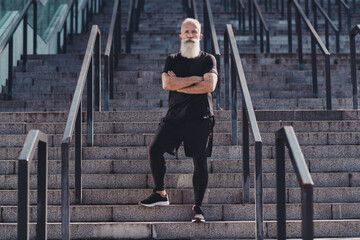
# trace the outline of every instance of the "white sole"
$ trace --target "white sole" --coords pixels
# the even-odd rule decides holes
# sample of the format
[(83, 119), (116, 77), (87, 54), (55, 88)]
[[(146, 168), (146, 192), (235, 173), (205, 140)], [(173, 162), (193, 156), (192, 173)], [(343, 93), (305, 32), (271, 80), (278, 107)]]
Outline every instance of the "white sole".
[(162, 206), (164, 206), (169, 205), (169, 201), (161, 201), (163, 202), (158, 202), (150, 204), (146, 204), (140, 203), (140, 205), (147, 207)]

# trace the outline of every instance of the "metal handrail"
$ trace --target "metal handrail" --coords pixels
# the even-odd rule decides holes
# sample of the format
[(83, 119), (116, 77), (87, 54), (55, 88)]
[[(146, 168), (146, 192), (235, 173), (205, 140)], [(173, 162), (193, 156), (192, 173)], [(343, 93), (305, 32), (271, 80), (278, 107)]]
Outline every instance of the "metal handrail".
[(70, 239), (70, 208), (69, 181), (69, 150), (72, 137), (75, 130), (75, 202), (80, 205), (82, 201), (82, 184), (81, 175), (82, 153), (82, 98), (86, 81), (87, 83), (87, 146), (93, 146), (93, 92), (93, 88), (95, 88), (95, 106), (98, 111), (101, 111), (101, 34), (97, 25), (93, 25), (90, 35), (86, 51), (79, 76), (66, 125), (61, 145), (62, 172), (62, 239)]
[(184, 10), (186, 13), (188, 18), (200, 19), (198, 17), (197, 8), (195, 0), (183, 0), (183, 6)]
[[(23, 40), (22, 69), (25, 73), (27, 70), (27, 58), (28, 54), (27, 49), (27, 27), (28, 11), (32, 5), (33, 6), (34, 16), (37, 16), (37, 0), (29, 0), (24, 7), (19, 16), (14, 23), (5, 37), (2, 43), (0, 43), (0, 56), (8, 45), (8, 50), (9, 54), (8, 55), (8, 90), (7, 99), (12, 101), (13, 89), (13, 76), (14, 78), (13, 69), (13, 57), (14, 45), (13, 47), (14, 34), (21, 22), (23, 21)], [(37, 17), (34, 17), (33, 20), (34, 29), (33, 36), (33, 55), (37, 54)]]
[(126, 34), (125, 38), (126, 42), (126, 53), (131, 53), (131, 45), (133, 41), (133, 33), (138, 31), (138, 28), (141, 9), (143, 9), (144, 4), (144, 0), (130, 0), (129, 7), (127, 23), (126, 28)]
[(356, 56), (356, 49), (355, 42), (355, 38), (360, 31), (360, 25), (356, 25), (352, 30), (349, 37), (350, 39), (350, 47), (351, 67), (351, 77), (353, 88), (353, 109), (358, 109), (358, 92), (357, 75)]
[(343, 6), (347, 13), (348, 29), (349, 33), (351, 30), (351, 12), (350, 7), (343, 1), (345, 0), (338, 0), (338, 15), (339, 29), (341, 32), (342, 28), (342, 24), (341, 7)]
[(30, 130), (27, 136), (18, 160), (19, 160), (18, 169), (18, 210), (17, 239), (29, 239), (29, 222), (30, 217), (29, 210), (30, 174), (30, 166), (37, 147), (38, 156), (37, 167), (38, 171), (37, 182), (37, 216), (36, 239), (47, 240), (47, 201), (48, 179), (48, 136), (39, 130)]
[(292, 16), (291, 9), (292, 3), (295, 7), (296, 13), (296, 26), (298, 38), (298, 47), (299, 65), (299, 69), (303, 71), (303, 55), (302, 40), (302, 36), (301, 17), (305, 24), (311, 35), (311, 45), (312, 67), (313, 95), (315, 98), (318, 97), (317, 67), (316, 58), (316, 44), (318, 46), (325, 57), (325, 65), (326, 87), (326, 106), (327, 110), (331, 110), (332, 106), (331, 101), (331, 84), (330, 61), (330, 53), (323, 43), (318, 34), (305, 14), (302, 9), (297, 0), (288, 0), (288, 39), (289, 53), (293, 52), (292, 51)]
[[(214, 22), (210, 0), (204, 0), (203, 3), (204, 10), (203, 8), (204, 16), (203, 14), (204, 20), (204, 50), (214, 55), (216, 59), (217, 64), (218, 74), (220, 74), (220, 49)], [(213, 94), (213, 95), (216, 100), (216, 109), (220, 110), (221, 102), (221, 84), (218, 80), (216, 88)], [(218, 79), (220, 79), (220, 75), (218, 75)]]
[(335, 26), (333, 22), (330, 18), (329, 16), (316, 0), (313, 0), (313, 8), (314, 20), (315, 30), (318, 30), (317, 13), (317, 9), (319, 10), (322, 15), (325, 19), (325, 30), (326, 48), (329, 49), (329, 24), (334, 31), (336, 35), (336, 51), (338, 54), (340, 50), (339, 35), (339, 29)]
[(121, 3), (119, 0), (115, 0), (112, 16), (109, 32), (107, 40), (107, 43), (104, 55), (104, 73), (105, 77), (104, 86), (104, 110), (107, 111), (109, 110), (109, 100), (114, 98), (113, 94), (114, 84), (114, 76), (113, 71), (117, 68), (118, 62), (118, 54), (121, 53)]
[(311, 176), (305, 161), (304, 157), (292, 126), (286, 126), (275, 132), (276, 142), (276, 164), (277, 208), (277, 239), (284, 240), (286, 239), (286, 202), (285, 169), (285, 143), (288, 148), (291, 161), (297, 177), (302, 193), (302, 239), (313, 239), (313, 234), (314, 230), (313, 225), (313, 191), (314, 183)]
[(245, 32), (245, 6), (243, 2), (243, 0), (239, 0), (238, 9), (238, 30), (241, 31), (241, 25), (242, 27), (242, 32)]
[(269, 29), (265, 21), (258, 4), (257, 1), (258, 0), (252, 0), (253, 4), (253, 11), (254, 31), (254, 40), (256, 44), (257, 42), (257, 30), (256, 13), (258, 14), (260, 21), (260, 39), (261, 53), (265, 52), (264, 51), (264, 31), (265, 29), (266, 37), (266, 52), (269, 53), (270, 51), (270, 44)]
[[(224, 36), (224, 57), (225, 79), (225, 88), (229, 89), (229, 59), (231, 59), (231, 88), (232, 110), (232, 134), (231, 132), (232, 145), (238, 145), (238, 131), (237, 126), (238, 122), (237, 105), (237, 92), (236, 81), (238, 78), (242, 96), (242, 107), (243, 127), (242, 131), (243, 135), (243, 146), (242, 150), (243, 154), (243, 199), (244, 203), (249, 203), (250, 187), (250, 178), (249, 155), (249, 126), (251, 129), (252, 135), (254, 139), (255, 147), (255, 184), (256, 192), (255, 196), (256, 210), (256, 239), (264, 239), (263, 230), (263, 207), (262, 172), (262, 141), (250, 95), (240, 57), (235, 38), (231, 24), (227, 24)], [(229, 96), (225, 96), (228, 102), (229, 100)]]
[[(71, 44), (73, 40), (74, 28), (73, 30), (74, 24), (73, 22), (74, 16), (73, 17), (74, 12), (74, 7), (75, 9), (75, 31), (77, 34), (78, 24), (78, 0), (72, 0), (66, 12), (65, 16), (62, 20), (59, 28), (57, 32), (57, 53), (66, 53), (67, 49), (67, 19), (70, 13), (70, 27), (71, 25), (70, 32), (70, 42)], [(82, 10), (84, 15), (84, 11), (86, 8), (86, 24), (82, 21), (82, 27), (83, 25), (82, 32), (83, 32), (87, 32), (90, 12), (88, 9), (89, 4), (89, 0), (87, 0), (85, 4), (82, 6), (84, 7)], [(63, 48), (62, 50), (60, 44), (61, 32), (64, 31), (63, 34)], [(92, 3), (91, 6), (92, 9), (90, 14), (95, 13), (95, 3), (90, 1)], [(100, 0), (96, 0), (96, 4), (99, 6), (103, 4), (103, 2), (102, 1), (100, 5)], [(84, 21), (85, 17), (83, 15), (82, 20), (83, 21)], [(97, 8), (100, 12), (101, 7)], [(86, 27), (85, 31), (84, 30), (84, 26), (87, 26)]]

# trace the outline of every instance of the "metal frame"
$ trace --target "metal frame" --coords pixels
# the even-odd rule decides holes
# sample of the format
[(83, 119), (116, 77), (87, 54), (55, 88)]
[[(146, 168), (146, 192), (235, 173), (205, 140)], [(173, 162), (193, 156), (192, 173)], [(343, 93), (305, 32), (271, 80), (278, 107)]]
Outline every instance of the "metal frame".
[(117, 68), (118, 64), (118, 56), (121, 52), (121, 3), (119, 0), (115, 0), (111, 22), (108, 36), (107, 41), (106, 49), (104, 55), (104, 72), (105, 76), (104, 87), (104, 110), (109, 112), (109, 99), (114, 99), (114, 76), (113, 71)]
[(269, 53), (270, 51), (270, 44), (269, 29), (265, 21), (258, 4), (256, 0), (252, 0), (253, 6), (253, 11), (254, 31), (254, 39), (255, 45), (257, 42), (257, 31), (256, 12), (259, 17), (260, 23), (260, 45), (261, 53), (264, 53), (264, 31), (265, 29), (266, 39), (266, 52)]
[[(70, 15), (70, 42), (71, 44), (73, 40), (74, 28), (74, 22), (73, 24), (74, 16), (74, 10), (75, 12), (75, 33), (77, 33), (78, 27), (78, 10), (79, 12), (78, 5), (78, 0), (72, 0), (69, 6), (65, 15), (65, 17), (62, 21), (60, 25), (61, 26), (58, 31), (57, 34), (57, 53), (66, 53), (67, 49), (67, 41), (68, 37), (67, 24), (69, 13)], [(94, 9), (95, 4), (94, 2), (91, 2), (91, 11), (86, 11), (87, 16), (86, 17), (86, 23), (83, 22), (83, 26), (82, 31), (83, 32), (87, 32), (88, 30), (89, 13), (91, 15), (96, 12), (96, 9)], [(90, 0), (86, 0), (88, 1), (83, 5), (84, 8), (80, 11), (82, 11), (84, 15), (85, 13), (84, 9), (88, 9), (89, 1)], [(60, 41), (62, 31), (63, 33), (63, 46), (61, 49), (61, 41)], [(96, 1), (96, 4), (98, 4), (98, 6), (102, 5), (99, 0), (92, 0), (92, 1)], [(99, 7), (97, 9), (100, 11), (103, 8)], [(83, 21), (85, 21), (85, 17), (83, 15)], [(85, 31), (84, 30), (84, 26), (86, 27)]]
[[(238, 30), (243, 32), (244, 34), (245, 32), (245, 6), (243, 2), (243, 0), (239, 0), (238, 9)], [(241, 28), (242, 25), (242, 30)]]
[(296, 12), (296, 26), (298, 38), (298, 47), (299, 65), (299, 69), (303, 71), (303, 58), (302, 37), (302, 33), (301, 20), (302, 18), (307, 28), (311, 35), (311, 45), (312, 67), (313, 93), (313, 97), (317, 98), (318, 96), (317, 68), (316, 57), (316, 44), (318, 46), (325, 57), (325, 66), (326, 88), (326, 106), (327, 110), (332, 110), (331, 95), (331, 83), (330, 60), (330, 53), (323, 43), (318, 34), (305, 14), (302, 9), (297, 0), (288, 0), (288, 39), (289, 53), (293, 52), (292, 51), (292, 11), (291, 6), (294, 5)]
[[(29, 0), (26, 4), (16, 20), (5, 37), (2, 43), (0, 43), (0, 56), (8, 45), (8, 89), (7, 100), (12, 100), (13, 90), (13, 76), (14, 78), (13, 69), (14, 65), (13, 64), (13, 57), (14, 51), (13, 42), (14, 34), (22, 21), (23, 23), (23, 50), (22, 69), (25, 73), (27, 70), (27, 58), (28, 54), (27, 49), (27, 27), (28, 11), (32, 5), (33, 6), (34, 12), (34, 16), (37, 16), (37, 0)], [(37, 53), (37, 17), (34, 17), (33, 20), (34, 29), (33, 36), (33, 54), (36, 55)]]
[(351, 67), (351, 77), (353, 88), (353, 109), (358, 109), (358, 91), (357, 76), (356, 57), (356, 53), (355, 38), (360, 31), (360, 25), (356, 25), (352, 30), (349, 35), (350, 41), (350, 47)]
[(125, 49), (126, 53), (131, 53), (131, 45), (133, 41), (133, 36), (134, 32), (137, 32), (139, 28), (140, 13), (143, 9), (144, 7), (145, 0), (130, 0), (129, 7), (126, 29), (125, 41), (126, 41), (125, 45)]
[[(226, 89), (229, 89), (229, 72), (231, 72), (231, 83), (232, 115), (232, 134), (231, 132), (232, 145), (238, 145), (238, 131), (237, 126), (238, 122), (237, 105), (237, 90), (236, 83), (238, 79), (242, 97), (243, 137), (243, 146), (242, 150), (243, 154), (243, 174), (244, 178), (243, 183), (243, 203), (249, 203), (250, 187), (249, 147), (249, 126), (251, 129), (252, 135), (254, 139), (255, 151), (255, 184), (256, 192), (255, 196), (256, 210), (256, 239), (264, 239), (263, 228), (263, 199), (262, 176), (262, 141), (255, 114), (241, 61), (235, 38), (231, 24), (227, 24), (224, 36), (224, 61)], [(227, 102), (229, 102), (229, 96), (226, 95)], [(229, 68), (229, 64), (231, 65), (231, 69)]]
[(183, 0), (183, 8), (185, 12), (186, 13), (188, 18), (190, 18), (199, 19), (197, 11), (196, 1), (194, 0)]
[(211, 7), (210, 0), (204, 0), (203, 3), (204, 10), (203, 8), (204, 15), (203, 13), (204, 21), (203, 19), (204, 25), (204, 50), (214, 55), (216, 59), (217, 65), (218, 75), (218, 79), (216, 88), (213, 94), (213, 96), (216, 100), (216, 109), (219, 110), (221, 105), (221, 83), (220, 78), (221, 80), (220, 73), (220, 50), (216, 31)]
[(299, 144), (292, 126), (286, 126), (275, 132), (276, 142), (276, 173), (277, 179), (276, 183), (277, 189), (277, 239), (282, 240), (286, 240), (286, 202), (285, 169), (285, 143), (288, 148), (291, 161), (293, 166), (302, 192), (302, 239), (313, 239), (314, 232), (313, 221), (313, 191), (314, 183), (312, 179)]
[(313, 4), (314, 24), (315, 30), (318, 30), (317, 14), (317, 10), (319, 10), (321, 14), (325, 19), (325, 30), (326, 48), (329, 49), (329, 24), (334, 31), (336, 35), (336, 51), (338, 54), (340, 50), (339, 37), (339, 29), (335, 26), (333, 22), (325, 11), (320, 5), (317, 0), (313, 0), (312, 2)]
[[(344, 0), (338, 0), (338, 15), (339, 29), (341, 32), (342, 28), (342, 20), (341, 7), (343, 7), (347, 13), (348, 30), (350, 33), (351, 29), (351, 12), (350, 8)], [(353, 6), (357, 6), (355, 5), (353, 4)], [(355, 8), (352, 9), (355, 10)]]
[(23, 240), (29, 240), (29, 220), (30, 216), (29, 211), (30, 204), (29, 203), (30, 181), (30, 165), (37, 147), (38, 149), (38, 166), (37, 187), (38, 185), (37, 194), (37, 218), (36, 239), (44, 240), (47, 239), (47, 201), (48, 179), (48, 136), (39, 130), (30, 130), (27, 136), (18, 160), (19, 160), (18, 169), (18, 210), (17, 239)]
[(95, 109), (101, 112), (101, 34), (97, 25), (93, 25), (90, 35), (86, 51), (71, 106), (65, 129), (61, 146), (62, 172), (62, 239), (70, 239), (70, 206), (69, 183), (69, 151), (70, 145), (74, 131), (75, 131), (75, 201), (78, 205), (82, 203), (82, 183), (81, 176), (82, 154), (82, 99), (85, 84), (87, 81), (87, 146), (93, 146), (93, 109), (94, 99), (95, 101)]

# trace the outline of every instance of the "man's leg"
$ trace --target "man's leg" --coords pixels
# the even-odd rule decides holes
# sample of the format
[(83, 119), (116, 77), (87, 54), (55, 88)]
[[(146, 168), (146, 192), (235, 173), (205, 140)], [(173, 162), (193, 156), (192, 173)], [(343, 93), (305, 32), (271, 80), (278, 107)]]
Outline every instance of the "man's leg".
[(194, 191), (195, 205), (200, 206), (202, 205), (202, 203), (207, 186), (208, 182), (208, 173), (207, 158), (205, 157), (199, 156), (195, 156), (193, 157), (194, 167), (193, 181)]
[(194, 122), (187, 124), (186, 135), (184, 142), (186, 156), (193, 156), (194, 170), (193, 178), (194, 196), (195, 204), (192, 209), (194, 212), (194, 216), (191, 222), (206, 222), (201, 209), (202, 202), (205, 194), (208, 182), (208, 172), (207, 159), (205, 154), (205, 150), (208, 142), (208, 138), (210, 131), (210, 119), (205, 119), (203, 120)]
[(178, 128), (176, 125), (162, 121), (160, 124), (155, 136), (152, 142), (149, 147), (148, 157), (153, 178), (155, 186), (154, 190), (152, 195), (146, 199), (140, 202), (141, 205), (150, 207), (160, 205), (169, 205), (168, 197), (166, 194), (164, 183), (164, 178), (166, 171), (166, 166), (164, 156), (163, 156), (165, 152), (170, 152), (180, 144), (181, 139), (178, 133)]

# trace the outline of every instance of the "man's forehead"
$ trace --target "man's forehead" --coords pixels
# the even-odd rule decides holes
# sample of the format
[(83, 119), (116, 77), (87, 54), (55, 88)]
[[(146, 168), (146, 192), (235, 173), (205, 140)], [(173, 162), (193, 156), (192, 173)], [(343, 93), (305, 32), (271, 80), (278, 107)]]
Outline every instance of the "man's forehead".
[(193, 22), (190, 21), (188, 22), (183, 23), (181, 28), (182, 30), (185, 29), (191, 29), (196, 28), (194, 29), (199, 30), (197, 24), (196, 24)]

